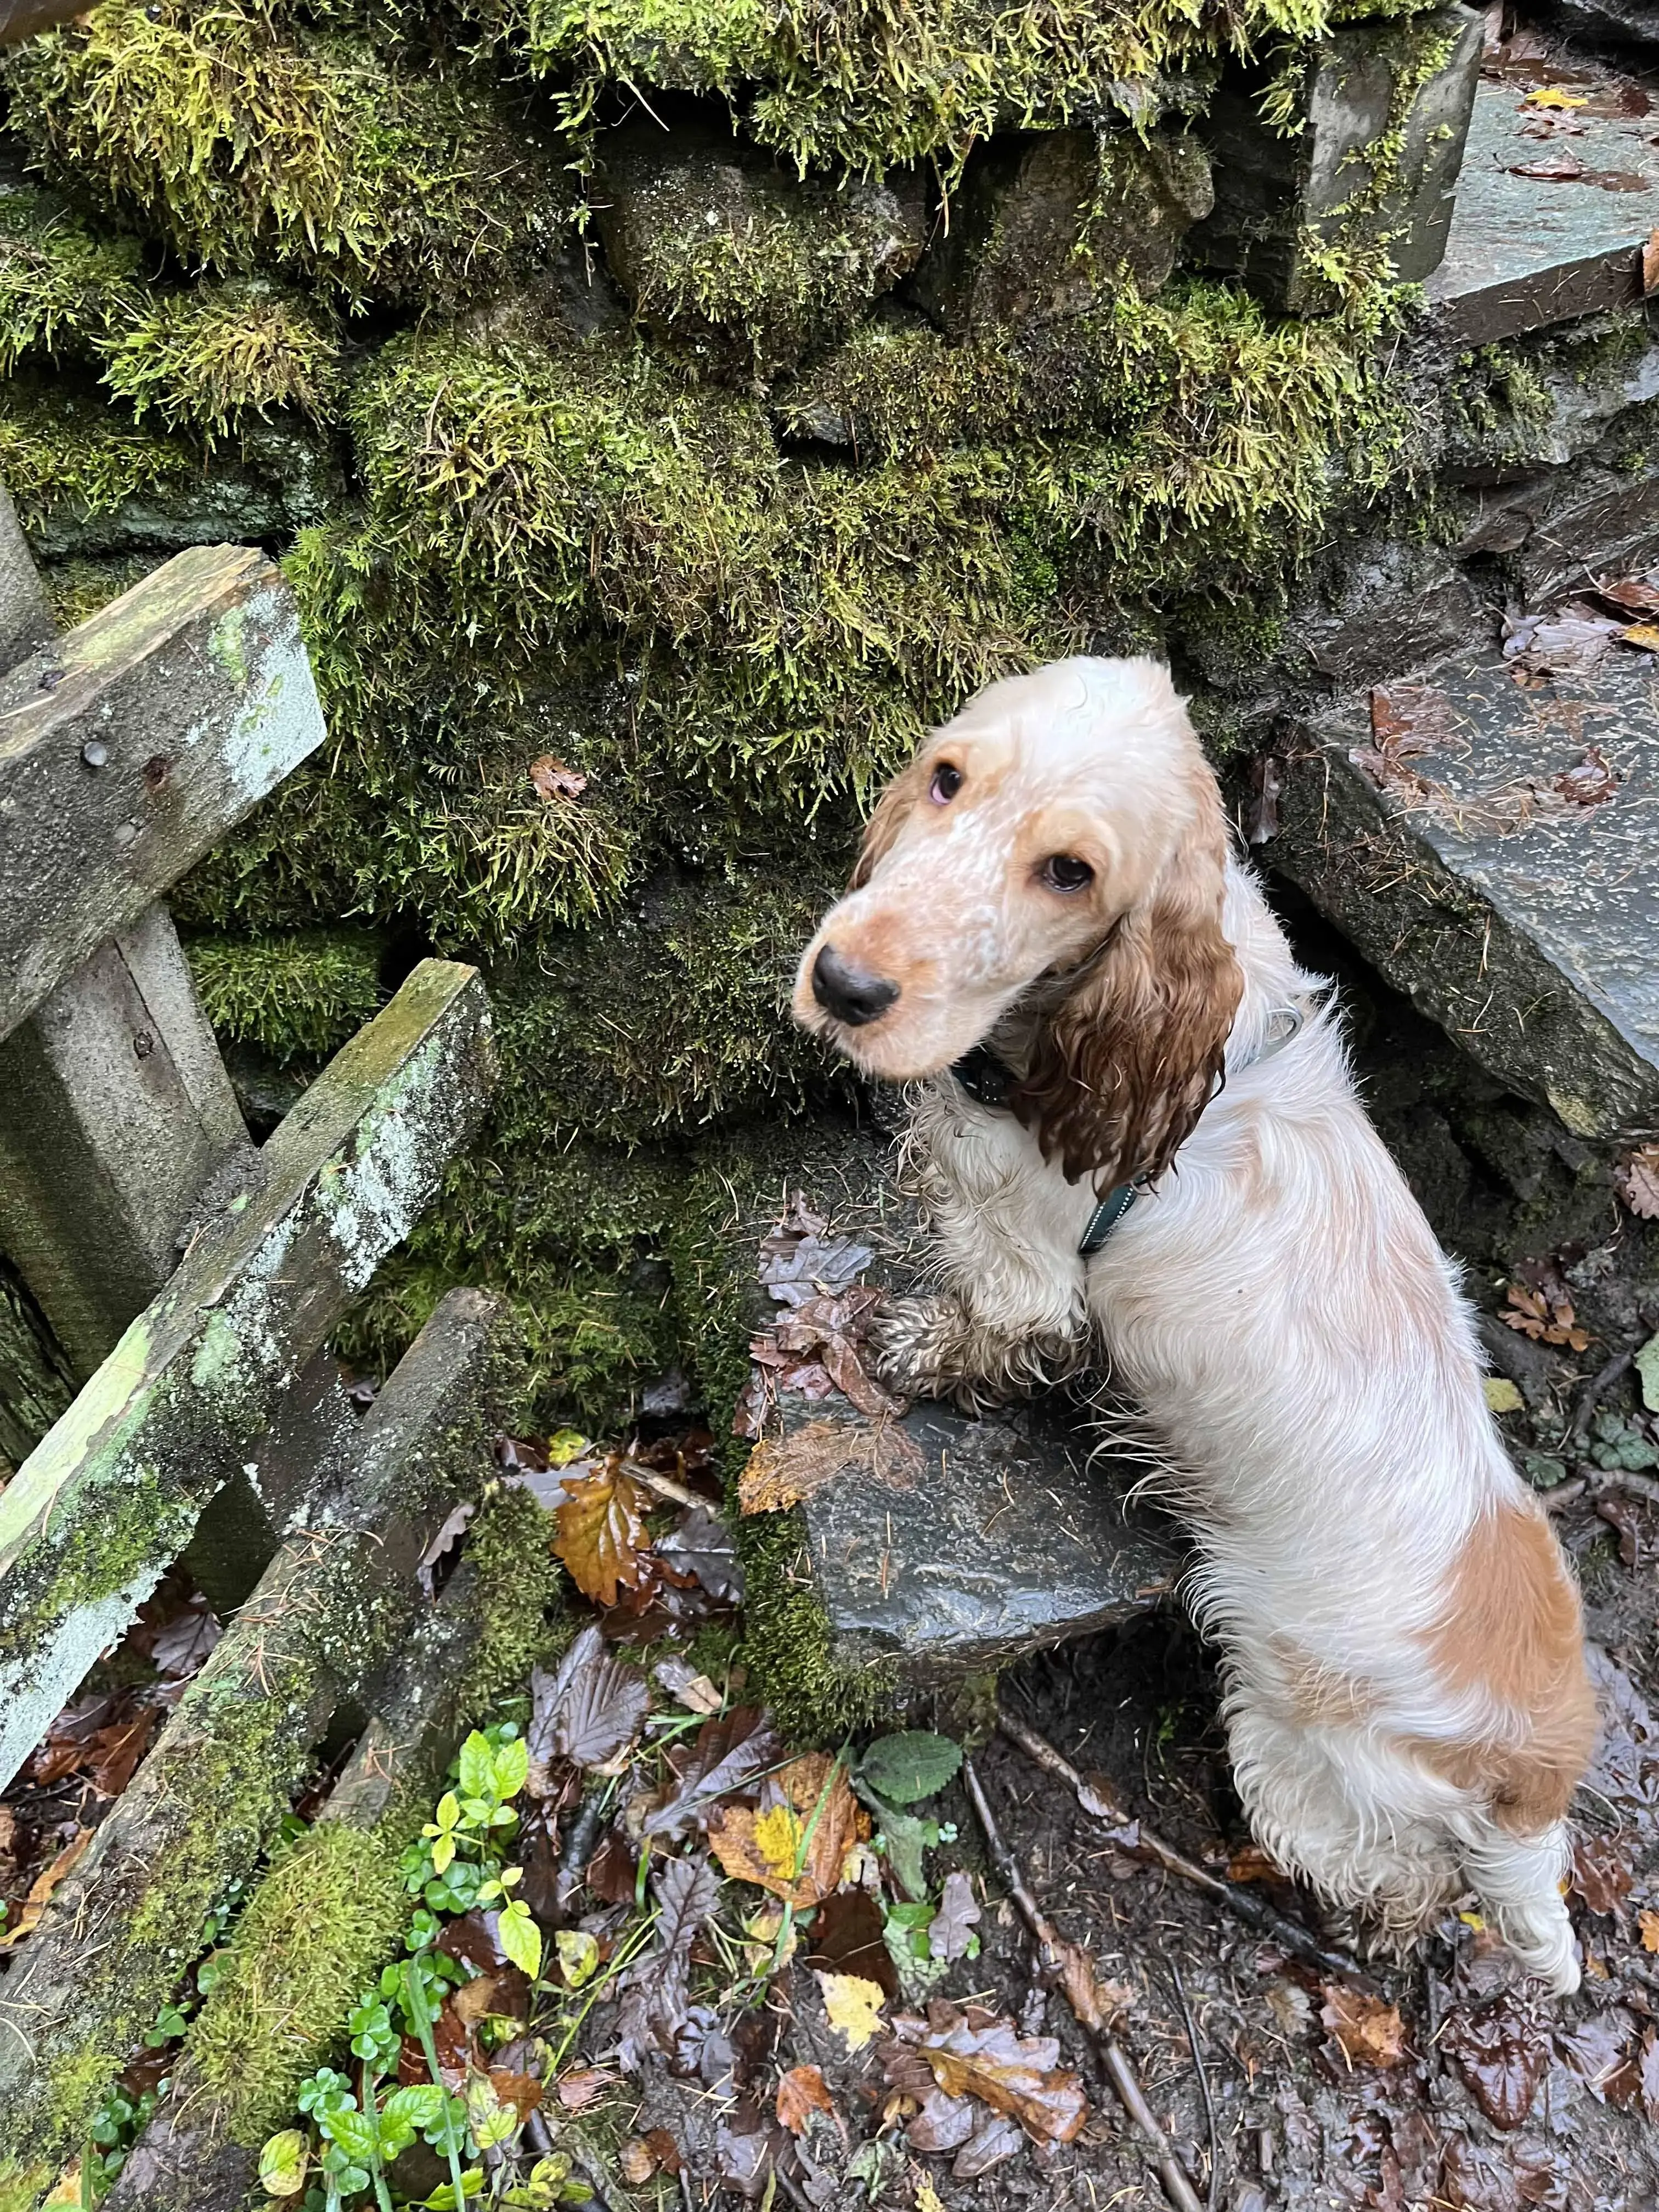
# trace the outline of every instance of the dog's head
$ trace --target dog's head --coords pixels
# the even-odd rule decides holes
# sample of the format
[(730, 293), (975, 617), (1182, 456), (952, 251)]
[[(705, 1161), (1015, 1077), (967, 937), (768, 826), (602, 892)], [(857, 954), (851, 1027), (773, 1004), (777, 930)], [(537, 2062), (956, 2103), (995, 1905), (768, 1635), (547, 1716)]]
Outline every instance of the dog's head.
[(1042, 1008), (1013, 1106), (1073, 1177), (1091, 1172), (1103, 1182), (1163, 1169), (1212, 1094), (1243, 981), (1221, 925), (1227, 838), (1218, 792), (1165, 666), (1151, 659), (1073, 659), (991, 685), (929, 741), (883, 793), (870, 823), (849, 893), (832, 909), (802, 957), (793, 995), (794, 1015), (873, 1077), (902, 1081), (941, 1072), (981, 1042), (1042, 980)]

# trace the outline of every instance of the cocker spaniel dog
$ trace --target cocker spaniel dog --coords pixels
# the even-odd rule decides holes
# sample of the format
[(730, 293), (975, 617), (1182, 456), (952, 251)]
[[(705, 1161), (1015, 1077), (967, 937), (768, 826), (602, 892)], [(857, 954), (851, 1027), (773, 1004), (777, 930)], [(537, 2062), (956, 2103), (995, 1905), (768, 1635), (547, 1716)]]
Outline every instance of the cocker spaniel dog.
[(1150, 659), (1071, 659), (989, 687), (927, 744), (878, 801), (852, 884), (803, 955), (793, 1010), (871, 1077), (913, 1085), (911, 1152), (939, 1246), (945, 1295), (901, 1302), (884, 1325), (887, 1379), (911, 1395), (1006, 1393), (1099, 1355), (1146, 1412), (1197, 1544), (1196, 1610), (1223, 1651), (1227, 1729), (1238, 1789), (1261, 1844), (1334, 1905), (1407, 1942), (1470, 1886), (1503, 1940), (1558, 1993), (1576, 1988), (1580, 1973), (1562, 1893), (1568, 1801), (1589, 1759), (1595, 1727), (1577, 1589), (1542, 1512), (1510, 1465), (1485, 1401), (1477, 1341), (1456, 1274), (1357, 1099), (1337, 1019), (1293, 956), (1251, 872), (1231, 854), (1219, 792), (1165, 667)]

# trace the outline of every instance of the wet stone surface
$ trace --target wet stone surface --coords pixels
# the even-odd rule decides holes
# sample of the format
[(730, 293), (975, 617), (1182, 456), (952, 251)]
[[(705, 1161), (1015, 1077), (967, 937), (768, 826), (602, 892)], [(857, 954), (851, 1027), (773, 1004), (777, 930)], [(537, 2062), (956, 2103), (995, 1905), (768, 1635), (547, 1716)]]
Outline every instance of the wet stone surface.
[(1639, 252), (1659, 217), (1659, 158), (1645, 92), (1620, 85), (1603, 95), (1575, 83), (1565, 96), (1583, 105), (1553, 112), (1529, 104), (1524, 83), (1485, 82), (1478, 88), (1444, 258), (1425, 287), (1427, 299), (1459, 343), (1479, 345), (1640, 300)]
[(979, 1419), (934, 1401), (906, 1409), (886, 1399), (869, 1376), (874, 1357), (863, 1338), (878, 1291), (902, 1296), (924, 1279), (927, 1233), (896, 1191), (887, 1148), (872, 1140), (822, 1175), (807, 1171), (782, 1231), (771, 1219), (757, 1224), (749, 1249), (762, 1246), (755, 1308), (757, 1346), (781, 1340), (786, 1351), (764, 1373), (765, 1435), (801, 1504), (813, 1583), (830, 1618), (834, 1661), (854, 1668), (890, 1661), (907, 1682), (922, 1685), (988, 1669), (1025, 1653), (1125, 1621), (1168, 1599), (1180, 1567), (1166, 1524), (1149, 1510), (1126, 1510), (1124, 1497), (1141, 1469), (1094, 1449), (1098, 1425), (1085, 1407), (1060, 1392), (1040, 1404), (993, 1409)]
[(1393, 983), (1440, 1022), (1480, 1066), (1519, 1093), (1550, 1107), (1577, 1136), (1613, 1140), (1659, 1127), (1659, 973), (1654, 964), (1659, 886), (1651, 857), (1659, 815), (1659, 669), (1649, 653), (1605, 638), (1593, 665), (1573, 673), (1565, 652), (1551, 662), (1553, 629), (1540, 626), (1506, 659), (1495, 646), (1473, 649), (1346, 706), (1304, 732), (1309, 741), (1287, 775), (1280, 830), (1266, 856), (1299, 884)]
[(909, 1450), (890, 1431), (877, 1475), (863, 1455), (807, 1501), (804, 1509), (817, 1584), (836, 1630), (837, 1656), (849, 1664), (892, 1657), (911, 1680), (951, 1671), (982, 1671), (1032, 1649), (1117, 1624), (1170, 1595), (1177, 1568), (1170, 1545), (1155, 1531), (1125, 1518), (1122, 1473), (1112, 1462), (1085, 1467), (1086, 1440), (1066, 1433), (1065, 1417), (1016, 1410), (974, 1422), (938, 1404), (921, 1405), (896, 1425)]

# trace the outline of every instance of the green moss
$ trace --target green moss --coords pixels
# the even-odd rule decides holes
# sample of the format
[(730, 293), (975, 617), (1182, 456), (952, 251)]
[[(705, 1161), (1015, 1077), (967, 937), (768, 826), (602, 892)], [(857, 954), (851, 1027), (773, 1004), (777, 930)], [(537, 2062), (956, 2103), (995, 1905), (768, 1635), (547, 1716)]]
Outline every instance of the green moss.
[(811, 347), (842, 334), (859, 310), (914, 264), (921, 245), (920, 191), (908, 191), (909, 210), (887, 186), (823, 177), (798, 181), (738, 143), (684, 133), (666, 142), (654, 127), (608, 143), (603, 161), (611, 207), (599, 215), (610, 266), (645, 323), (719, 366), (730, 362), (763, 380)]
[(56, 2169), (47, 2164), (22, 2166), (4, 2159), (0, 2161), (0, 2212), (33, 2212), (56, 2178)]
[(775, 1714), (792, 1743), (832, 1742), (871, 1727), (891, 1707), (897, 1680), (886, 1663), (857, 1669), (836, 1662), (831, 1650), (829, 1619), (811, 1583), (804, 1526), (799, 1511), (741, 1517), (736, 1525), (745, 1581), (744, 1657), (752, 1686)]
[(203, 2083), (218, 2100), (232, 2139), (255, 2149), (292, 2110), (301, 2081), (333, 2053), (357, 1994), (395, 1945), (410, 1911), (398, 1856), (421, 1818), (412, 1808), (368, 1832), (326, 1820), (307, 1831), (276, 1858), (216, 1960), (213, 1990), (190, 2027), (187, 2046)]
[(67, 378), (45, 384), (19, 375), (0, 385), (0, 473), (27, 532), (37, 534), (65, 515), (79, 520), (112, 512), (132, 496), (173, 490), (200, 472), (200, 458), (184, 440), (132, 425)]
[(311, 303), (262, 279), (246, 279), (150, 296), (103, 348), (106, 385), (131, 404), (137, 416), (154, 408), (168, 428), (187, 423), (202, 432), (209, 445), (250, 413), (266, 416), (272, 408), (291, 408), (316, 419), (330, 413), (336, 392), (338, 340), (326, 317)]
[(1182, 4), (1180, 0), (1056, 0), (1043, 8), (1008, 9), (998, 0), (868, 0), (868, 5), (812, 6), (804, 0), (470, 0), (471, 12), (532, 70), (552, 76), (567, 122), (580, 126), (607, 86), (648, 84), (725, 95), (750, 135), (805, 167), (833, 161), (870, 173), (922, 156), (951, 168), (994, 130), (1057, 125), (1146, 99), (1158, 70), (1277, 33), (1316, 36), (1328, 21), (1322, 0), (1244, 0), (1235, 10)]
[(107, 0), (89, 18), (23, 46), (9, 65), (12, 120), (46, 167), (162, 238), (188, 263), (239, 272), (262, 260), (312, 276), (349, 303), (468, 289), (548, 246), (563, 220), (567, 202), (556, 161), (539, 149), (529, 118), (507, 111), (495, 86), (466, 74), (406, 73), (338, 32), (297, 30), (275, 0), (229, 0), (205, 12), (182, 0)]
[(564, 1588), (562, 1571), (551, 1555), (551, 1517), (523, 1490), (504, 1486), (485, 1500), (469, 1528), (466, 1558), (473, 1575), (480, 1625), (478, 1639), (457, 1701), (463, 1719), (478, 1720), (495, 1699), (522, 1689), (533, 1666), (547, 1660), (568, 1633), (561, 1620)]
[(57, 628), (60, 630), (72, 629), (137, 584), (157, 564), (157, 556), (139, 554), (96, 559), (75, 557), (44, 568), (42, 577)]
[(33, 351), (80, 350), (119, 328), (139, 301), (140, 247), (135, 239), (100, 239), (81, 226), (55, 195), (20, 187), (0, 191), (0, 376), (9, 375), (21, 356)]
[(205, 1012), (223, 1042), (258, 1045), (280, 1064), (299, 1055), (331, 1053), (375, 1013), (386, 996), (380, 981), (380, 944), (372, 937), (317, 932), (288, 937), (250, 936), (193, 939), (187, 948), (191, 968)]

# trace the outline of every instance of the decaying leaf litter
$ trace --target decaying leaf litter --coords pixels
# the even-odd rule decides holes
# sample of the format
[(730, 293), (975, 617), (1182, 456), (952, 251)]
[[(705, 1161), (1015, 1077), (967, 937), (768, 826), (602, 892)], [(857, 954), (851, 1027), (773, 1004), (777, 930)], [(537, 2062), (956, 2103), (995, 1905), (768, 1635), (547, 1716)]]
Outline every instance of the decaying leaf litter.
[[(1406, 1967), (1349, 1971), (1332, 1933), (1244, 1835), (1229, 1784), (1208, 1662), (1172, 1612), (1024, 1664), (988, 1696), (945, 1698), (870, 1741), (793, 1746), (746, 1692), (739, 1567), (709, 1431), (695, 1426), (607, 1449), (574, 1434), (498, 1443), (499, 1479), (535, 1496), (576, 1592), (563, 1650), (464, 1744), (406, 1864), (409, 1933), (263, 2153), (269, 2202), (310, 2212), (359, 2205), (796, 2203), (934, 2208), (1151, 2204), (1636, 2208), (1659, 2195), (1659, 1723), (1650, 1703), (1659, 1516), (1659, 1342), (1610, 1358), (1577, 1319), (1570, 1253), (1524, 1269), (1502, 1316), (1560, 1370), (1553, 1399), (1495, 1402), (1584, 1571), (1607, 1733), (1584, 1808), (1572, 1893), (1589, 1966), (1581, 1999), (1540, 2003), (1469, 1913)], [(176, 1577), (55, 1729), (0, 1808), (0, 1864), (15, 1940), (125, 1783), (218, 1626)], [(764, 1433), (780, 1387), (820, 1402), (833, 1440), (837, 1407), (886, 1408), (862, 1357), (868, 1255), (797, 1200), (760, 1256), (776, 1322), (760, 1334), (737, 1429), (750, 1440), (740, 1504), (772, 1507), (847, 1445), (778, 1452)], [(202, 1954), (126, 2073), (59, 2201), (97, 2203), (158, 2095), (240, 1900), (230, 1897), (202, 1932)], [(437, 1591), (467, 1542), (459, 1515), (425, 1563)], [(1638, 1202), (1649, 1163), (1638, 1147), (1624, 1173)]]

